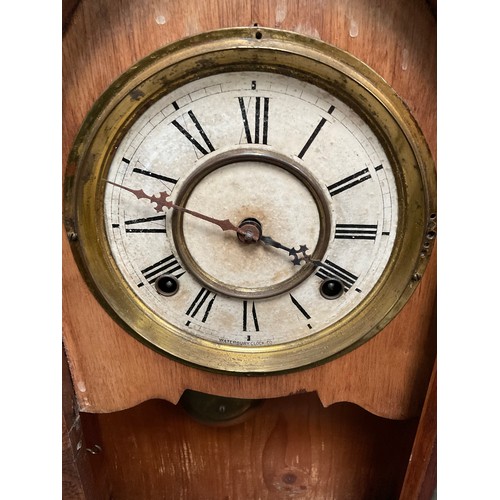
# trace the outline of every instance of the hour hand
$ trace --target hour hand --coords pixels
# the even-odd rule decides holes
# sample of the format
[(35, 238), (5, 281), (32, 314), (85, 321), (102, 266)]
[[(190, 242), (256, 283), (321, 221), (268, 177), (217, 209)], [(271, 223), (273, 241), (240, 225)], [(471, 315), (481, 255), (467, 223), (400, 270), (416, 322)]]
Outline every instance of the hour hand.
[(305, 245), (300, 245), (298, 251), (294, 248), (290, 248), (278, 242), (269, 236), (261, 236), (259, 240), (266, 244), (285, 251), (288, 252), (289, 256), (292, 256), (292, 263), (295, 265), (300, 265), (302, 261), (310, 262), (310, 257), (307, 253), (308, 247)]

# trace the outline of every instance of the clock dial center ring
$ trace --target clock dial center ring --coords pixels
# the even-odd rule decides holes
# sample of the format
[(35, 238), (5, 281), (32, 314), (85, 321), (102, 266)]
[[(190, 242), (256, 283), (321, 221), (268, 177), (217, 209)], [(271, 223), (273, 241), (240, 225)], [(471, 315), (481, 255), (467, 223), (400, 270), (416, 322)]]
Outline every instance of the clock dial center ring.
[(270, 238), (293, 250), (306, 245), (310, 256), (318, 261), (325, 256), (331, 233), (331, 206), (324, 189), (310, 172), (292, 159), (266, 148), (261, 150), (241, 147), (214, 155), (199, 164), (176, 190), (175, 197), (177, 205), (223, 220), (227, 219), (245, 232), (222, 231), (216, 226), (177, 211), (171, 214), (171, 236), (181, 261), (204, 286), (227, 296), (243, 298), (264, 298), (282, 294), (298, 285), (314, 271), (314, 265), (303, 262), (295, 266), (287, 250), (257, 241), (261, 236)]

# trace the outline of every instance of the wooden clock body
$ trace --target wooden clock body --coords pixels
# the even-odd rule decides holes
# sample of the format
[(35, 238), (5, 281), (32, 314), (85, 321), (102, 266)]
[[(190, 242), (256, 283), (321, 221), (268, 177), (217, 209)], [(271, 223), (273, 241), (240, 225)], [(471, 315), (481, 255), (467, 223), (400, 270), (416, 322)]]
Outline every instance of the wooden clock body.
[[(239, 377), (209, 373), (177, 363), (148, 349), (122, 330), (101, 307), (81, 277), (65, 234), (63, 240), (63, 316), (65, 359), (69, 367), (77, 412), (64, 414), (78, 472), (88, 498), (175, 498), (395, 498), (407, 494), (415, 478), (426, 471), (407, 469), (411, 447), (422, 446), (421, 432), (425, 423), (434, 398), (431, 392), (424, 407), (436, 355), (435, 328), (436, 263), (434, 255), (420, 284), (405, 308), (382, 332), (356, 350), (322, 366), (286, 375)], [(122, 73), (141, 58), (172, 41), (201, 32), (224, 27), (260, 25), (294, 31), (324, 40), (358, 57), (382, 76), (402, 98), (419, 124), (435, 158), (436, 146), (436, 22), (432, 5), (424, 1), (287, 1), (283, 0), (137, 1), (84, 0), (64, 5), (65, 32), (63, 42), (63, 157), (65, 165), (75, 136), (93, 102)], [(230, 426), (213, 427), (195, 421), (176, 405), (186, 389), (228, 397), (262, 400), (246, 417)]]

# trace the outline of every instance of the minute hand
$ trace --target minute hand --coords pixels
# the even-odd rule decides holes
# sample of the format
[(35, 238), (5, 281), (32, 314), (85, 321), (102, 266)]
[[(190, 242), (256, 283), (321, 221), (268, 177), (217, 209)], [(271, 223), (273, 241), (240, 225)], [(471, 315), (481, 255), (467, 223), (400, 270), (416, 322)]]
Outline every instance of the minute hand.
[(223, 220), (214, 218), (209, 216), (186, 208), (175, 204), (175, 203), (167, 199), (169, 195), (165, 192), (161, 192), (157, 195), (147, 195), (142, 189), (136, 190), (107, 180), (108, 183), (130, 192), (134, 194), (139, 199), (144, 198), (157, 205), (153, 208), (158, 212), (162, 212), (163, 208), (172, 209), (189, 214), (193, 216), (219, 226), (224, 231), (231, 230), (243, 235), (247, 235), (245, 231), (236, 226), (228, 219)]

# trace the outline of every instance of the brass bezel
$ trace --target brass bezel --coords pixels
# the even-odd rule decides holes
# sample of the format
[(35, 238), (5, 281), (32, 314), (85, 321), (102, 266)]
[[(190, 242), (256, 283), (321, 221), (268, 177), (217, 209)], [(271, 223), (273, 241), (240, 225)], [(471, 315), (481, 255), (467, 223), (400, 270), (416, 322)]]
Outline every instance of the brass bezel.
[[(107, 311), (130, 333), (156, 351), (191, 365), (230, 374), (266, 374), (290, 371), (316, 365), (342, 355), (367, 341), (393, 319), (410, 297), (426, 267), (433, 245), (436, 214), (436, 191), (434, 163), (422, 133), (406, 107), (386, 82), (372, 70), (351, 55), (325, 43), (299, 34), (273, 29), (255, 27), (217, 30), (185, 39), (164, 47), (139, 62), (115, 81), (96, 103), (88, 115), (75, 141), (66, 169), (64, 206), (66, 227), (75, 257), (90, 287)], [(317, 85), (347, 103), (369, 123), (384, 147), (395, 173), (399, 199), (399, 224), (393, 252), (384, 273), (366, 299), (342, 320), (305, 339), (268, 347), (243, 347), (217, 344), (188, 336), (172, 327), (145, 307), (127, 285), (111, 256), (105, 232), (103, 214), (104, 178), (117, 145), (135, 119), (149, 106), (165, 94), (190, 81), (216, 73), (249, 70), (281, 72)]]

